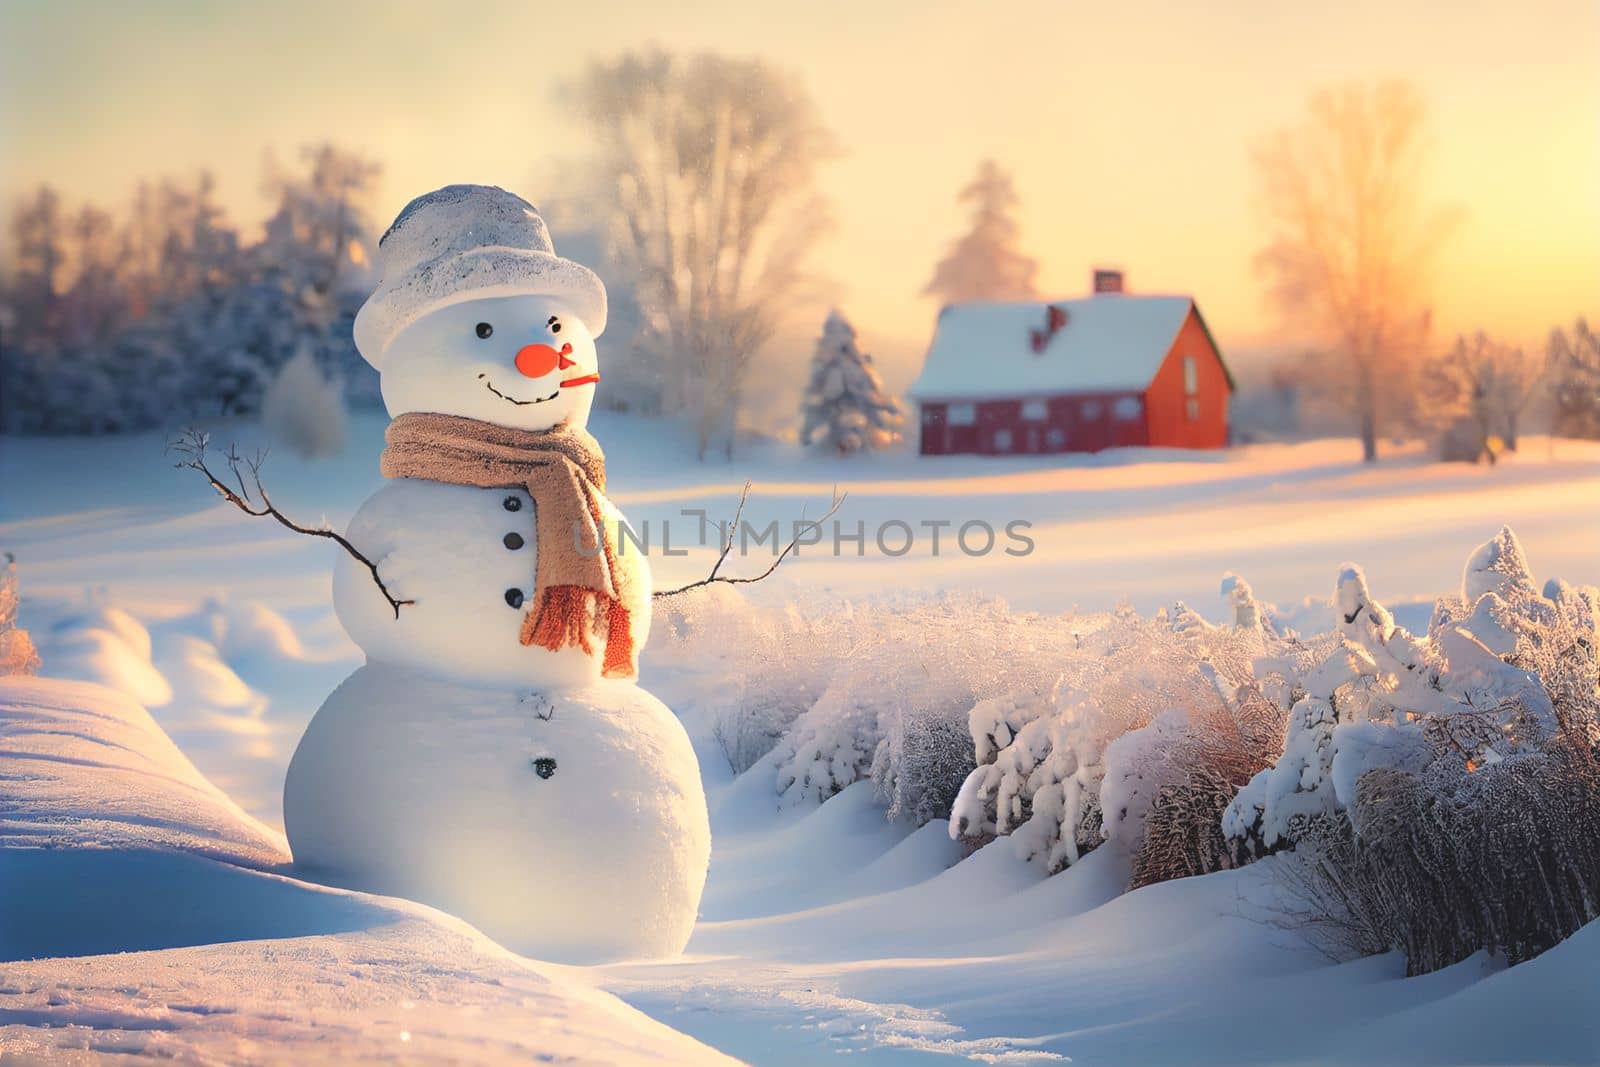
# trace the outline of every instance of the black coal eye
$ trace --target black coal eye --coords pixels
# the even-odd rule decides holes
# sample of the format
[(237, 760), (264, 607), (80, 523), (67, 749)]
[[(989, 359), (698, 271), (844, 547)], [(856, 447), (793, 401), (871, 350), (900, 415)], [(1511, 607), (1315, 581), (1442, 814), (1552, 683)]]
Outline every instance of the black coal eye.
[(561, 324), (556, 316), (551, 316), (547, 321), (547, 325), (550, 329), (552, 333), (559, 333), (561, 329)]
[(488, 339), (493, 333), (493, 326), (487, 322), (478, 322), (475, 328), (478, 339)]
[(560, 323), (556, 321), (551, 327), (552, 333), (559, 333), (562, 327)]

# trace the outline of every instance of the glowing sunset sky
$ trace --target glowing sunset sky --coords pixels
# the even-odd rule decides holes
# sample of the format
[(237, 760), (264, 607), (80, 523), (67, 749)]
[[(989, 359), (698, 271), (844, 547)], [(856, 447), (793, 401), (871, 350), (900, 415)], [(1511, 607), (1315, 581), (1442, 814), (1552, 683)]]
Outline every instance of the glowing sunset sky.
[(1251, 204), (1250, 140), (1299, 114), (1309, 90), (1330, 82), (1398, 75), (1411, 79), (1430, 101), (1436, 198), (1465, 212), (1436, 285), (1438, 318), (1447, 330), (1483, 326), (1521, 340), (1539, 340), (1553, 323), (1600, 313), (1600, 5), (1591, 0), (1538, 3), (879, 3), (793, 2), (352, 4), (325, 1), (246, 4), (7, 4), (0, 12), (0, 132), (5, 196), (47, 179), (70, 197), (120, 204), (138, 177), (211, 168), (236, 219), (257, 222), (265, 208), (258, 186), (262, 152), (329, 137), (383, 160), (382, 223), (411, 195), (453, 180), (503, 184), (538, 202), (552, 186), (553, 165), (581, 150), (584, 130), (564, 117), (552, 89), (591, 58), (646, 45), (761, 55), (803, 76), (847, 153), (822, 172), (838, 225), (817, 258), (869, 342), (919, 344), (929, 335), (934, 307), (918, 295), (938, 254), (962, 226), (952, 196), (986, 154), (1015, 172), (1026, 240), (1049, 294), (1078, 295), (1095, 261), (1125, 266), (1133, 289), (1194, 291), (1225, 346), (1256, 344), (1277, 334), (1250, 264), (1262, 234)]

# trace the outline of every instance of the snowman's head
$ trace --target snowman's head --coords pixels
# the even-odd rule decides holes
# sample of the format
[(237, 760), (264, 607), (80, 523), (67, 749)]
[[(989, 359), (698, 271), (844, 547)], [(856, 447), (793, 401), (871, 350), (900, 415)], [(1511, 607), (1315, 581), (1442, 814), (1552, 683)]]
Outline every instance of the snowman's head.
[(565, 423), (580, 427), (586, 422), (598, 376), (594, 340), (606, 328), (607, 304), (604, 285), (590, 269), (556, 255), (546, 224), (532, 204), (503, 189), (479, 185), (449, 185), (411, 200), (380, 240), (376, 260), (380, 279), (354, 320), (353, 335), (361, 354), (380, 371), (382, 395), (391, 414), (436, 413), (473, 418), (519, 429), (544, 430)]
[(586, 424), (599, 376), (595, 343), (588, 326), (560, 296), (514, 295), (463, 301), (442, 306), (415, 319), (394, 336), (385, 353), (380, 379), (382, 396), (392, 418), (408, 412), (455, 415), (524, 430), (547, 430), (563, 423), (579, 428)]

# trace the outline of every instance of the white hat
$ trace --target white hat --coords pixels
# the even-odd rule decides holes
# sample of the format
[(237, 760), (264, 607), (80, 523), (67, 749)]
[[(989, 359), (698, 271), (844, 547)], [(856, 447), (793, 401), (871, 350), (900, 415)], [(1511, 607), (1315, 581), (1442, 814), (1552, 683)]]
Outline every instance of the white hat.
[(385, 350), (399, 331), (426, 312), (467, 300), (514, 295), (556, 295), (568, 299), (593, 336), (599, 337), (606, 325), (607, 299), (603, 283), (589, 268), (556, 256), (546, 225), (532, 204), (498, 187), (459, 184), (447, 186), (414, 199), (401, 212), (379, 242), (377, 258), (381, 279), (354, 319), (354, 337), (359, 351), (370, 364), (380, 368)]

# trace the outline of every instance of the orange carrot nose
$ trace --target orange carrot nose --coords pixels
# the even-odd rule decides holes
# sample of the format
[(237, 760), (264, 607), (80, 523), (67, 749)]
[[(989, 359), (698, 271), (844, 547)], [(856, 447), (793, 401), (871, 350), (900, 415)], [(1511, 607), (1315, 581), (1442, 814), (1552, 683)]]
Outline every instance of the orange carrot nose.
[(570, 358), (570, 354), (572, 350), (571, 344), (568, 343), (563, 345), (559, 355), (559, 360), (558, 369), (565, 370), (577, 365), (576, 361)]
[(562, 352), (541, 342), (522, 347), (515, 357), (515, 365), (518, 371), (527, 377), (536, 378), (544, 377), (557, 369), (558, 365), (564, 365), (565, 356), (570, 350), (570, 345), (564, 345)]

